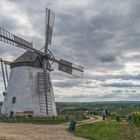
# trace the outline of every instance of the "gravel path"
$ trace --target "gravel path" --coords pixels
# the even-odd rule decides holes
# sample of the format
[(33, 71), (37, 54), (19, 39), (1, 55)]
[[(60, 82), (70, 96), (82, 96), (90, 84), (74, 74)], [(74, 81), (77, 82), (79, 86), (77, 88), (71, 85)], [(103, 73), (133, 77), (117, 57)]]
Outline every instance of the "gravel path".
[[(55, 125), (42, 125), (26, 124), (4, 123), (0, 123), (0, 140), (87, 140), (83, 138), (76, 137), (72, 134), (67, 131), (68, 125), (69, 124)], [(91, 119), (84, 121), (78, 123), (78, 125), (80, 125), (84, 123), (93, 123), (99, 121), (100, 121), (101, 118), (96, 118), (98, 119), (91, 118)]]

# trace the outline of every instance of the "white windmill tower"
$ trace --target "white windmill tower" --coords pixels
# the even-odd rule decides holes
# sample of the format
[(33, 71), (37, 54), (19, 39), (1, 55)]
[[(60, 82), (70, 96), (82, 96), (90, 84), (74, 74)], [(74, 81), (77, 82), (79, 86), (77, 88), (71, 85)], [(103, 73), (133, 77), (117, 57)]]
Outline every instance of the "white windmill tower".
[[(54, 94), (50, 77), (51, 65), (53, 62), (58, 63), (58, 69), (61, 71), (80, 77), (83, 75), (84, 69), (83, 67), (69, 62), (61, 59), (59, 60), (56, 59), (48, 48), (48, 45), (51, 45), (52, 33), (54, 21), (54, 13), (49, 10), (51, 9), (46, 9), (46, 21), (45, 28), (46, 26), (45, 37), (45, 43), (44, 52), (40, 50), (34, 49), (32, 43), (26, 41), (2, 28), (0, 28), (0, 41), (28, 50), (14, 61), (12, 62), (5, 61), (1, 59), (1, 62), (3, 78), (6, 92), (4, 92), (4, 100), (1, 113), (4, 115), (12, 116), (19, 115), (48, 116), (55, 115), (57, 115), (56, 107), (55, 103)], [(8, 77), (6, 64), (10, 65), (11, 69), (10, 76)], [(3, 64), (5, 64), (5, 71), (4, 73), (4, 68)], [(9, 84), (6, 84), (6, 78), (7, 79), (7, 83)]]

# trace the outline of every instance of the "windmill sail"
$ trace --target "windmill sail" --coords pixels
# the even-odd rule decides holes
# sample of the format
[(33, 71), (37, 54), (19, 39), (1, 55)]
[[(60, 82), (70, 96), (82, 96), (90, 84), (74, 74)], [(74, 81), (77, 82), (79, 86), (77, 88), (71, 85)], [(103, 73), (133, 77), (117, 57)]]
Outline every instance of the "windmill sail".
[(25, 47), (29, 49), (32, 48), (32, 43), (29, 42), (15, 35), (0, 27), (0, 41), (4, 41), (3, 42), (17, 46), (21, 46), (20, 47), (22, 46)]
[(46, 28), (45, 39), (46, 42), (51, 45), (52, 35), (54, 22), (55, 14), (51, 11), (49, 11), (51, 10), (47, 8), (46, 10), (46, 14), (45, 25)]
[(78, 77), (83, 77), (84, 67), (73, 63), (69, 62), (65, 60), (60, 59), (62, 60), (59, 61), (58, 70), (65, 72), (69, 74), (71, 74)]
[(13, 45), (17, 47), (25, 49), (36, 53), (39, 54), (43, 55), (44, 54), (40, 51), (34, 48), (33, 47), (32, 43), (29, 42), (15, 35), (0, 27), (0, 41), (1, 41), (8, 44)]

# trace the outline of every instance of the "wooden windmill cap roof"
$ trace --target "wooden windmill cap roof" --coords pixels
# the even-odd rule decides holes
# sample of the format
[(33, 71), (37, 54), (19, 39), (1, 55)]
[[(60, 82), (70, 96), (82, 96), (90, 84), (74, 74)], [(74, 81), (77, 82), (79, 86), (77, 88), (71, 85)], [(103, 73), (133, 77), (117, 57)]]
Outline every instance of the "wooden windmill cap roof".
[(20, 56), (14, 61), (13, 62), (13, 63), (17, 63), (18, 61), (18, 63), (23, 62), (34, 62), (35, 60), (38, 56), (39, 55), (35, 53), (30, 51), (27, 51)]
[(30, 66), (41, 67), (42, 64), (39, 64), (42, 62), (40, 60), (41, 56), (35, 53), (30, 51), (27, 51), (21, 55), (15, 60), (12, 62), (11, 67), (24, 66)]

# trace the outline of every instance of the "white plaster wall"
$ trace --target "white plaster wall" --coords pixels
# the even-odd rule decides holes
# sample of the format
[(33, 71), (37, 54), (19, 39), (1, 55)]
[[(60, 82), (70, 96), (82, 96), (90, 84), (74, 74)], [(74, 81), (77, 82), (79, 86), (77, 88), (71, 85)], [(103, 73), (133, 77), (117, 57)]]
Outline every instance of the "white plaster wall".
[(52, 104), (53, 115), (56, 116), (57, 116), (56, 106), (55, 101), (54, 92), (52, 87), (51, 92)]
[[(39, 115), (42, 113), (40, 112), (39, 97), (37, 87), (37, 73), (43, 71), (43, 69), (39, 68), (32, 67), (28, 66), (22, 66), (18, 67), (15, 67), (11, 69), (10, 78), (9, 76), (8, 90), (7, 88), (8, 95), (5, 97), (4, 102), (2, 108), (2, 114), (8, 114), (9, 116), (10, 111), (13, 111), (14, 113), (18, 112), (27, 111), (34, 111), (34, 115)], [(16, 97), (16, 101), (13, 105), (12, 101), (12, 98), (15, 97)], [(55, 113), (56, 115), (56, 112)]]

